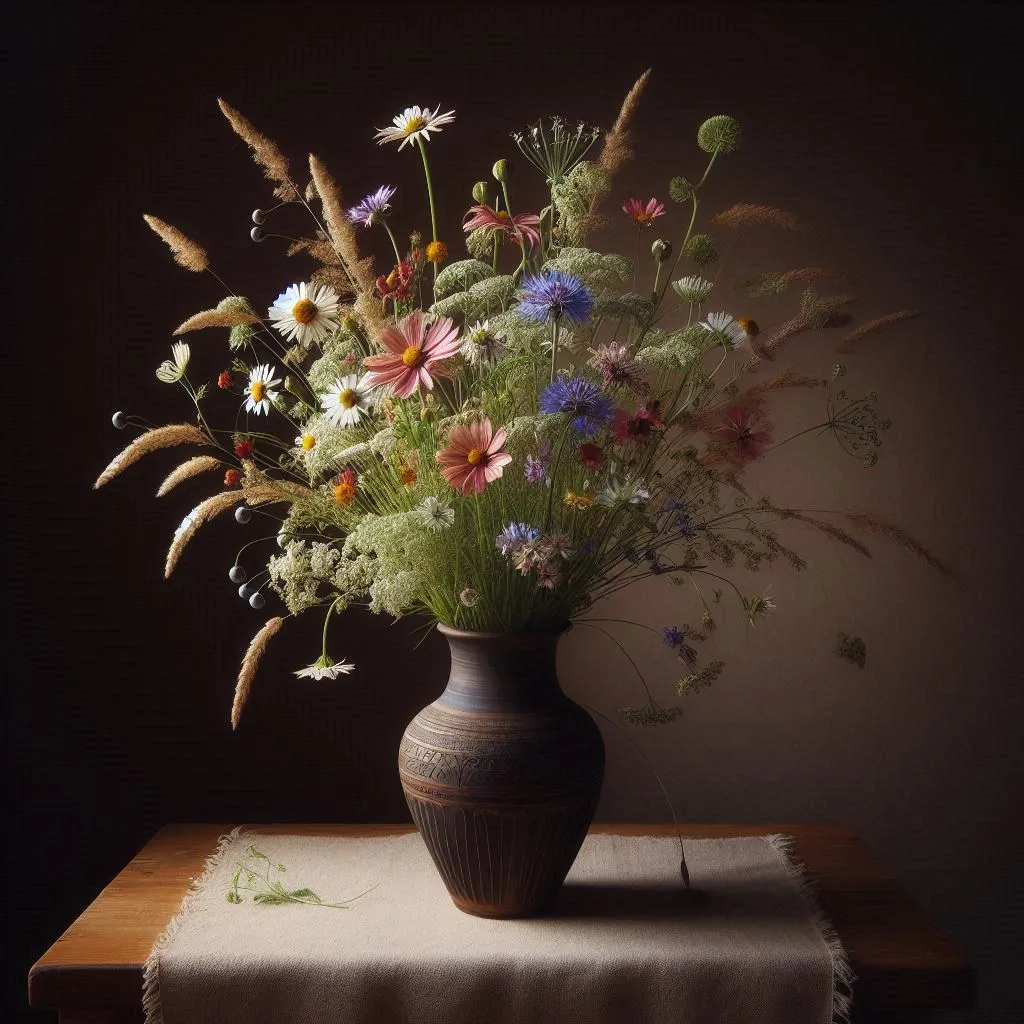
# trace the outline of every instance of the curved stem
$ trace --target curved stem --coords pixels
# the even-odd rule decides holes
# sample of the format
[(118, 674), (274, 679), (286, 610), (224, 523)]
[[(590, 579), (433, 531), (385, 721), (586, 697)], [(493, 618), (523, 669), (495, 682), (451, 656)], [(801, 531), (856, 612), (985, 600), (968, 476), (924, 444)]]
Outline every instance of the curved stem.
[[(417, 137), (417, 144), (421, 155), (426, 181), (431, 221), (432, 241), (438, 241), (438, 235), (435, 202), (432, 181), (425, 144), (422, 137)], [(433, 264), (435, 281), (438, 273), (437, 263)]]

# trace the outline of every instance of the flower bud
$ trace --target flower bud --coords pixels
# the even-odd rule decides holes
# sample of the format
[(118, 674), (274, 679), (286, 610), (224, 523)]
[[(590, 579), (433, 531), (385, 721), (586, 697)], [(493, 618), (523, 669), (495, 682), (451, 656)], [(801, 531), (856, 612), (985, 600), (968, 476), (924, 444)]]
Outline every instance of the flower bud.
[(484, 181), (479, 181), (473, 186), (472, 193), (472, 197), (478, 204), (482, 204), (486, 203), (488, 196), (488, 182)]
[(224, 487), (231, 487), (236, 485), (242, 480), (242, 474), (236, 469), (227, 469), (224, 478)]
[(119, 430), (125, 429), (128, 424), (127, 417), (125, 413), (121, 411), (117, 411), (112, 415), (111, 420), (113, 426)]
[(494, 163), (492, 170), (493, 177), (500, 183), (507, 183), (511, 165), (507, 159), (500, 159)]
[(671, 255), (672, 251), (672, 244), (665, 240), (659, 238), (652, 243), (651, 252), (654, 259), (659, 263), (663, 263), (667, 261)]
[(226, 390), (230, 389), (233, 383), (232, 376), (229, 370), (224, 370), (218, 375), (217, 382), (218, 389)]
[(260, 226), (264, 224), (266, 217), (266, 212), (261, 209), (257, 209), (252, 212), (252, 220), (253, 224)]
[(256, 226), (251, 229), (250, 234), (251, 239), (255, 242), (261, 242), (265, 240), (266, 235), (262, 228), (263, 227)]

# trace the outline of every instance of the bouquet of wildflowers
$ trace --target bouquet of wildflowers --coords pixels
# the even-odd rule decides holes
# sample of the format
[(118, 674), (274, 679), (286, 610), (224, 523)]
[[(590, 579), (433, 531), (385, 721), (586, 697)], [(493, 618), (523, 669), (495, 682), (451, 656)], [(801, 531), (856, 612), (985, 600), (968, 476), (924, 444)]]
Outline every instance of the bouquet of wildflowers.
[[(217, 306), (187, 319), (174, 333), (223, 331), (224, 349), (200, 341), (195, 355), (212, 379), (198, 383), (189, 342), (177, 339), (156, 377), (182, 388), (194, 406), (195, 419), (157, 428), (119, 412), (113, 425), (146, 428), (99, 476), (101, 486), (151, 450), (188, 444), (199, 450), (166, 477), (159, 495), (200, 474), (210, 474), (218, 488), (183, 518), (167, 554), (168, 576), (200, 526), (225, 513), (268, 527), (239, 550), (227, 575), (255, 610), (273, 593), (292, 616), (315, 610), (324, 617), (324, 649), (296, 675), (332, 679), (353, 669), (330, 645), (331, 617), (356, 603), (396, 618), (414, 614), (469, 631), (508, 632), (563, 627), (600, 599), (653, 574), (689, 588), (698, 625), (664, 625), (661, 635), (685, 663), (679, 693), (702, 689), (721, 672), (722, 662), (698, 657), (725, 594), (752, 624), (774, 608), (770, 592), (746, 594), (728, 577), (731, 566), (755, 569), (783, 560), (799, 571), (806, 564), (773, 528), (780, 520), (814, 528), (866, 556), (858, 531), (885, 536), (942, 565), (895, 525), (865, 513), (815, 514), (748, 494), (743, 470), (784, 443), (771, 424), (769, 404), (794, 389), (821, 389), (822, 418), (805, 429), (831, 436), (841, 450), (872, 465), (882, 429), (873, 394), (852, 398), (841, 388), (842, 366), (819, 378), (770, 368), (787, 343), (801, 333), (848, 327), (848, 296), (819, 294), (828, 272), (816, 267), (764, 273), (743, 282), (750, 302), (797, 293), (793, 310), (763, 331), (746, 310), (723, 311), (713, 300), (726, 246), (751, 227), (802, 228), (786, 211), (742, 202), (705, 217), (705, 189), (717, 160), (738, 149), (741, 129), (731, 116), (713, 116), (698, 127), (696, 173), (667, 182), (667, 201), (613, 200), (636, 228), (632, 254), (602, 251), (590, 239), (606, 221), (617, 172), (632, 156), (630, 123), (648, 74), (635, 84), (608, 132), (549, 117), (511, 136), (535, 182), (499, 158), (489, 179), (467, 184), (462, 224), (438, 220), (428, 154), (455, 122), (455, 112), (411, 106), (376, 138), (411, 154), (400, 175), (421, 162), (426, 187), (383, 185), (349, 208), (322, 160), (310, 155), (308, 183), (295, 178), (278, 148), (226, 102), (219, 106), (274, 185), (275, 206), (253, 212), (252, 240), (287, 245), (287, 255), (316, 264), (299, 281), (252, 300), (237, 295), (214, 274), (205, 251), (164, 220), (145, 217), (185, 269), (212, 274), (226, 293)], [(260, 655), (285, 618), (277, 615), (257, 632), (243, 661), (231, 720), (236, 724)], [(845, 333), (839, 350), (852, 350), (868, 334), (914, 314), (905, 309)], [(679, 711), (651, 699), (626, 715), (639, 725), (671, 720)], [(389, 253), (380, 275), (360, 250), (376, 236)], [(839, 653), (863, 664), (863, 643), (847, 636)], [(305, 217), (305, 233), (284, 227), (290, 210)], [(419, 217), (407, 212), (422, 195)]]

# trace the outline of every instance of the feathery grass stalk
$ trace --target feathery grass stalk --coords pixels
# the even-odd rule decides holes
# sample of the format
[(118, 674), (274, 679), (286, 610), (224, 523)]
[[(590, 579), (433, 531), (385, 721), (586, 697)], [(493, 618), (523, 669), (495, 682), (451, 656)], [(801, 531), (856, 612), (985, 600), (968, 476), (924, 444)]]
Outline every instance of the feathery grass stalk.
[(284, 621), (284, 617), (274, 617), (269, 620), (253, 637), (243, 658), (236, 684), (230, 717), (232, 730), (237, 729), (243, 709), (247, 701), (256, 672), (270, 640), (280, 629)]

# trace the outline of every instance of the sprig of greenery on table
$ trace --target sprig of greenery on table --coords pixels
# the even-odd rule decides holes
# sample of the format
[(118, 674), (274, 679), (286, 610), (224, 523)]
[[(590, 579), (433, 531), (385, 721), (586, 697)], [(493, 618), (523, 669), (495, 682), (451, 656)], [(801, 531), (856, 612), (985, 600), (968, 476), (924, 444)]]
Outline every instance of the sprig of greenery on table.
[(292, 890), (285, 889), (278, 878), (273, 877), (274, 873), (283, 874), (287, 870), (284, 864), (271, 862), (268, 856), (251, 844), (247, 849), (245, 859), (236, 866), (226, 898), (229, 903), (239, 904), (244, 902), (243, 892), (252, 892), (252, 902), (266, 905), (303, 904), (344, 909), (367, 892), (362, 893), (343, 903), (325, 903), (318, 894), (305, 887)]

